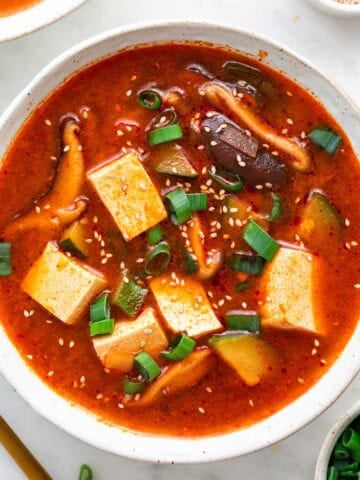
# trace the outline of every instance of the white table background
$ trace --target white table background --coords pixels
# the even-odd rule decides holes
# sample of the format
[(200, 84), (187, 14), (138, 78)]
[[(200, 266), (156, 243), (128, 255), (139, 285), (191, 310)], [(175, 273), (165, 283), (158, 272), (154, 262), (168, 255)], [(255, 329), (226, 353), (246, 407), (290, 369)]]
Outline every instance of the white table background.
[[(55, 24), (24, 38), (0, 45), (0, 113), (41, 68), (67, 48), (90, 36), (119, 25), (143, 21), (172, 19), (205, 20), (235, 24), (246, 29), (264, 34), (294, 49), (314, 63), (346, 89), (355, 100), (360, 104), (360, 19), (340, 19), (322, 14), (312, 9), (305, 0), (184, 0), (180, 1), (164, 0), (89, 0), (82, 8)], [(288, 439), (272, 447), (255, 454), (233, 460), (207, 465), (184, 466), (154, 465), (130, 460), (105, 453), (89, 446), (67, 435), (34, 412), (0, 376), (0, 412), (29, 447), (55, 480), (76, 480), (80, 463), (87, 463), (92, 465), (96, 480), (169, 480), (224, 480), (230, 478), (241, 480), (303, 480), (312, 479), (315, 462), (323, 438), (337, 417), (360, 397), (360, 378), (356, 379), (343, 396), (324, 414), (309, 426)], [(0, 480), (22, 480), (23, 476), (4, 450), (0, 449)]]

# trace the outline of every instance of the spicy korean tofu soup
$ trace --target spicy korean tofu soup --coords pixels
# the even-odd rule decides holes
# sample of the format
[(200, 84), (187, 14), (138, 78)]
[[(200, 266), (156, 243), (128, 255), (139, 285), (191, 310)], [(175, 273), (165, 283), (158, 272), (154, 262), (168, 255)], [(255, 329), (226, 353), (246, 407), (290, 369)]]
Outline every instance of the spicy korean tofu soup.
[(180, 43), (138, 47), (121, 52), (73, 75), (32, 112), (5, 155), (0, 175), (1, 266), (0, 296), (1, 318), (7, 333), (31, 368), (61, 395), (118, 424), (141, 431), (186, 436), (220, 433), (253, 424), (277, 411), (309, 389), (336, 359), (354, 330), (359, 310), (357, 291), (359, 215), (356, 190), (360, 177), (357, 159), (346, 135), (317, 99), (293, 81), (258, 61), (227, 49), (209, 45)]

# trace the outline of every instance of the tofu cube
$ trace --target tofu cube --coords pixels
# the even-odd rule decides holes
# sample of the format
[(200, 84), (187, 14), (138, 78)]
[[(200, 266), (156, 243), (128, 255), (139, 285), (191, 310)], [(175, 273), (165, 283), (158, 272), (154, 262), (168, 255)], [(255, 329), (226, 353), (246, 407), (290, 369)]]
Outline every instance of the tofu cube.
[(160, 196), (138, 157), (133, 153), (129, 153), (88, 174), (88, 178), (91, 183), (104, 204), (110, 213), (126, 241), (129, 241), (143, 232), (149, 229), (163, 220), (167, 217), (167, 212), (163, 204)]
[(317, 267), (319, 259), (305, 251), (297, 249), (287, 248), (280, 248), (273, 261), (267, 264), (261, 279), (260, 291), (262, 296), (271, 300), (265, 302), (262, 306), (260, 310), (263, 325), (277, 328), (294, 329), (299, 329), (319, 334), (321, 329), (318, 324), (314, 307), (314, 301), (316, 297), (315, 290), (316, 286), (314, 273)]
[(161, 351), (165, 350), (168, 346), (168, 340), (152, 308), (147, 308), (143, 312), (135, 321), (117, 321), (113, 334), (99, 337), (93, 338), (93, 344), (96, 352), (102, 362), (106, 368), (116, 369), (124, 372), (128, 372), (132, 370), (134, 357), (141, 351), (145, 351), (155, 359), (159, 357)]
[(75, 324), (80, 318), (87, 308), (91, 300), (101, 291), (106, 287), (106, 281), (100, 273), (89, 269), (77, 262), (60, 251), (54, 242), (49, 242), (46, 246), (40, 257), (34, 263), (24, 279), (21, 286), (25, 292), (57, 318), (68, 324)]
[(175, 333), (185, 332), (192, 337), (200, 337), (220, 330), (222, 325), (213, 311), (211, 307), (205, 291), (201, 284), (195, 280), (189, 277), (181, 278), (179, 284), (172, 280), (170, 275), (166, 274), (155, 278), (150, 281), (150, 287), (154, 295), (159, 308), (169, 329)]

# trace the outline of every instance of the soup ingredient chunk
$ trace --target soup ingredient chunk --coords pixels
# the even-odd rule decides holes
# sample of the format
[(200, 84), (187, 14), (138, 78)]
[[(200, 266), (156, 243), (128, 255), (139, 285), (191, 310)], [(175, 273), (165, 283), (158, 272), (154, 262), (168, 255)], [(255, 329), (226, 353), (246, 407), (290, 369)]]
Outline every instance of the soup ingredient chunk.
[(232, 334), (214, 335), (209, 339), (209, 343), (226, 363), (233, 368), (243, 381), (249, 386), (255, 386), (265, 377), (278, 367), (279, 363), (278, 355), (271, 345), (257, 335), (242, 332), (238, 334)]
[(129, 153), (88, 174), (88, 178), (115, 221), (125, 240), (129, 241), (143, 232), (149, 229), (163, 220), (167, 217), (167, 212), (155, 187), (137, 155), (133, 153)]
[(262, 322), (263, 326), (271, 326), (277, 328), (299, 329), (308, 331), (314, 333), (321, 333), (319, 325), (317, 323), (314, 309), (315, 289), (315, 273), (318, 263), (318, 258), (303, 250), (281, 247), (273, 261), (267, 265), (261, 278), (261, 284), (260, 289), (263, 295), (267, 300), (261, 308)]
[(94, 338), (93, 343), (96, 352), (102, 362), (106, 368), (119, 370), (123, 372), (131, 372), (134, 359), (139, 352), (144, 351), (156, 359), (160, 354), (168, 346), (168, 341), (153, 308), (146, 308), (135, 321), (125, 321), (121, 320), (117, 321), (112, 335)]
[(160, 310), (168, 327), (172, 332), (177, 333), (185, 332), (190, 336), (196, 338), (220, 330), (222, 326), (212, 309), (209, 302), (205, 291), (201, 283), (189, 277), (182, 278), (177, 274), (178, 281), (174, 280), (171, 275), (165, 274), (150, 280), (150, 287)]
[(154, 381), (147, 389), (140, 400), (129, 403), (129, 405), (136, 407), (152, 404), (163, 397), (173, 395), (182, 391), (190, 388), (199, 382), (209, 371), (214, 363), (214, 358), (212, 352), (206, 348), (201, 348), (193, 352), (183, 360), (175, 364), (168, 367), (161, 376)]
[(301, 216), (301, 221), (298, 232), (302, 240), (308, 245), (318, 249), (319, 247), (326, 246), (329, 241), (340, 241), (343, 230), (343, 224), (336, 209), (322, 193), (316, 191), (311, 193), (309, 200), (305, 206)]
[(57, 318), (68, 324), (75, 324), (87, 309), (90, 302), (98, 293), (106, 287), (106, 280), (101, 274), (70, 258), (59, 250), (57, 246), (54, 242), (49, 242), (41, 255), (35, 262), (27, 274), (21, 285), (23, 290), (31, 297)]
[(155, 170), (159, 173), (167, 174), (176, 176), (193, 178), (198, 176), (198, 173), (192, 165), (185, 150), (180, 145), (173, 143), (165, 143), (167, 144), (160, 145), (153, 149), (151, 156), (151, 162)]
[(284, 164), (280, 163), (278, 159), (267, 151), (259, 148), (258, 141), (253, 137), (248, 135), (245, 130), (241, 128), (224, 115), (217, 114), (202, 121), (202, 132), (208, 152), (217, 164), (229, 171), (238, 174), (248, 183), (255, 186), (260, 184), (271, 183), (274, 188), (278, 188), (285, 184), (287, 179), (287, 172)]
[(16, 219), (7, 229), (7, 234), (18, 231), (25, 231), (31, 229), (57, 229), (74, 221), (79, 217), (86, 207), (85, 201), (79, 198), (84, 180), (84, 158), (81, 145), (78, 137), (79, 129), (78, 123), (71, 117), (66, 122), (63, 128), (63, 143), (65, 152), (59, 166), (53, 185), (50, 190), (35, 207), (35, 209), (24, 215)]
[(86, 258), (88, 255), (88, 246), (85, 240), (84, 229), (82, 224), (78, 221), (75, 221), (70, 227), (66, 229), (61, 238), (60, 245), (62, 249), (82, 258)]
[(246, 126), (252, 132), (262, 140), (270, 144), (288, 157), (289, 163), (294, 169), (303, 172), (308, 171), (311, 167), (311, 159), (308, 151), (294, 140), (278, 134), (274, 129), (259, 117), (249, 108), (242, 101), (235, 98), (229, 90), (225, 86), (215, 82), (207, 82), (200, 87), (200, 93), (204, 94), (209, 102), (215, 107), (228, 112), (232, 114), (235, 119)]

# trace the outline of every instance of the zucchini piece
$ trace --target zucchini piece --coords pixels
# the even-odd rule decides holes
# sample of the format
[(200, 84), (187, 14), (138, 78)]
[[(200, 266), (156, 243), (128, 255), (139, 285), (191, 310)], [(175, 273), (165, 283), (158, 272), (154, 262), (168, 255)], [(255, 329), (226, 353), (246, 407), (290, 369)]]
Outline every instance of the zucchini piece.
[(343, 231), (343, 223), (336, 209), (322, 193), (316, 191), (311, 193), (308, 201), (304, 208), (301, 218), (301, 221), (298, 232), (302, 240), (308, 244), (315, 247), (320, 247), (327, 244), (331, 239), (339, 241), (341, 238)]
[(143, 304), (148, 293), (148, 289), (142, 287), (132, 280), (122, 278), (112, 297), (112, 300), (115, 305), (122, 309), (125, 313), (131, 317), (135, 317), (141, 308)]
[(63, 234), (60, 241), (60, 246), (63, 250), (71, 253), (81, 258), (86, 258), (88, 255), (88, 246), (85, 241), (83, 225), (79, 221), (75, 221)]
[(238, 334), (227, 333), (220, 335), (213, 335), (208, 342), (214, 349), (217, 353), (229, 366), (233, 368), (243, 381), (249, 386), (255, 386), (267, 375), (278, 367), (279, 363), (279, 358), (273, 347), (257, 335), (242, 332)]
[(222, 231), (231, 235), (232, 236), (236, 235), (242, 232), (246, 223), (251, 219), (255, 221), (266, 230), (268, 230), (268, 223), (266, 219), (256, 212), (251, 211), (251, 205), (246, 200), (238, 198), (232, 195), (228, 195), (225, 200), (221, 222), (222, 224)]
[(194, 178), (198, 176), (198, 173), (188, 159), (184, 150), (180, 145), (170, 143), (159, 146), (153, 150), (151, 158), (152, 165), (155, 171), (159, 173), (173, 175), (183, 177)]

